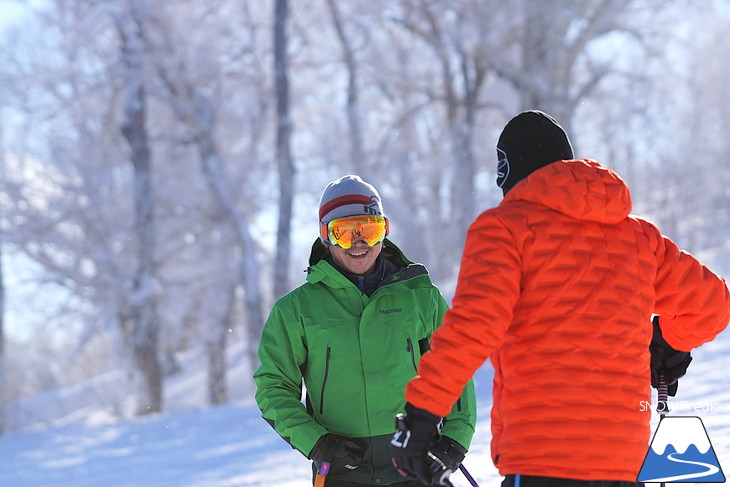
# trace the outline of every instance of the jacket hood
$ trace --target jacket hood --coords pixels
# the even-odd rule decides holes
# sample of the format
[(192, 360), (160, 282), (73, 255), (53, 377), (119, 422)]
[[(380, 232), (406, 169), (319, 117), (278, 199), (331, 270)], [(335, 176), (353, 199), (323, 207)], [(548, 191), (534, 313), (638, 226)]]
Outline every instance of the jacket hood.
[(617, 173), (593, 160), (587, 159), (557, 161), (535, 171), (512, 188), (503, 199), (499, 206), (518, 201), (524, 201), (541, 205), (576, 219), (604, 223), (615, 224), (625, 219), (631, 211), (632, 203), (628, 186)]

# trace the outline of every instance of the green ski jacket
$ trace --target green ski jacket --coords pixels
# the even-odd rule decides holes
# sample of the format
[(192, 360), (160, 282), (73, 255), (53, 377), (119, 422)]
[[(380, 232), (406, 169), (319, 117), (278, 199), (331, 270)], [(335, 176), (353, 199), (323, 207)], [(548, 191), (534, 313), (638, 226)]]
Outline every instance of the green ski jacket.
[[(323, 258), (327, 254), (324, 246), (318, 239), (313, 245), (306, 283), (281, 298), (274, 306), (264, 327), (259, 346), (260, 368), (253, 374), (257, 387), (256, 400), (264, 418), (294, 448), (308, 456), (320, 437), (329, 433), (360, 440), (368, 449), (364, 464), (352, 471), (330, 471), (330, 478), (338, 477), (355, 482), (384, 485), (405, 480), (391, 464), (389, 443), (394, 431), (394, 416), (403, 410), (405, 385), (415, 375), (420, 357), (428, 348), (431, 334), (439, 327), (447, 305), (439, 290), (431, 281), (424, 266), (410, 262), (397, 247), (386, 239), (381, 255), (390, 263), (379, 285), (369, 298), (346, 277)], [(476, 401), (473, 384), (470, 380), (442, 427), (442, 433), (468, 449), (476, 423)], [(303, 404), (303, 383), (306, 392)]]

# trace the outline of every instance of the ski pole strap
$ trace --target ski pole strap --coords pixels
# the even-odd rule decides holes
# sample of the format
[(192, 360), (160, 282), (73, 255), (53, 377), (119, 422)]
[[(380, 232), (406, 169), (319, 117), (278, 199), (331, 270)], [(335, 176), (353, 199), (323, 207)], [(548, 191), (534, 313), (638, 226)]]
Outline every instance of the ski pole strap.
[(314, 487), (324, 487), (326, 477), (329, 471), (330, 466), (330, 462), (322, 462), (322, 463), (316, 475), (315, 480)]
[(479, 487), (479, 486), (475, 480), (464, 466), (463, 463), (459, 465), (459, 469), (467, 479), (471, 485), (473, 487)]
[(450, 482), (449, 477), (454, 471), (446, 467), (443, 461), (437, 457), (429, 450), (426, 455), (427, 459), (428, 467), (432, 476), (431, 485), (443, 487), (454, 487), (452, 483)]

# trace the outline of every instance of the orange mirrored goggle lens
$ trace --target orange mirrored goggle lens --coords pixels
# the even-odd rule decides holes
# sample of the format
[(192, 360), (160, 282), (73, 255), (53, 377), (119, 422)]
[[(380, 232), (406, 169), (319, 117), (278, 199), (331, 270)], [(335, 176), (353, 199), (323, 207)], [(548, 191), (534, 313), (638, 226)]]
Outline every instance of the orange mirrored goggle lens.
[(373, 246), (382, 241), (387, 234), (387, 219), (381, 216), (355, 216), (341, 218), (330, 221), (327, 225), (327, 238), (330, 243), (334, 244), (346, 249), (350, 248), (356, 240), (361, 239), (369, 246)]

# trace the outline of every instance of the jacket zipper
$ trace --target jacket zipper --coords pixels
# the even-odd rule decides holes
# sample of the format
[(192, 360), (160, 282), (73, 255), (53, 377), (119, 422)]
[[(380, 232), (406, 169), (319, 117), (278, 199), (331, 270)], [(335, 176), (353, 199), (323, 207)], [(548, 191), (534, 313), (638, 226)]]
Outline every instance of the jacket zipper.
[(331, 352), (331, 348), (332, 347), (328, 346), (326, 352), (326, 361), (324, 375), (322, 383), (320, 402), (320, 414), (323, 414), (324, 400), (325, 388), (327, 381), (329, 369), (330, 360)]
[(415, 351), (412, 342), (410, 338), (407, 338), (407, 350), (411, 355), (412, 364), (415, 371), (417, 372), (417, 366), (415, 356)]

